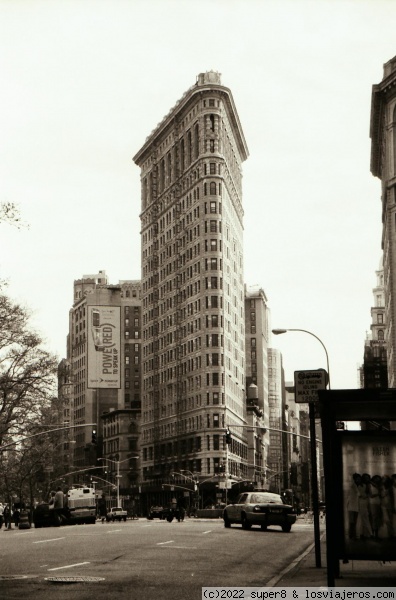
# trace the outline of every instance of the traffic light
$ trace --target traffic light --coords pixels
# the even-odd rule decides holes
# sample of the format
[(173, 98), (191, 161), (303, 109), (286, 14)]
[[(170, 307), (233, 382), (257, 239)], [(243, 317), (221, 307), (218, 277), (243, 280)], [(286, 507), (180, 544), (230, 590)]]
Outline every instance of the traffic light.
[(232, 435), (229, 429), (230, 428), (227, 428), (225, 436), (227, 445), (231, 444), (232, 440)]
[(91, 443), (96, 445), (97, 443), (97, 433), (95, 428), (94, 430), (93, 428), (92, 433)]

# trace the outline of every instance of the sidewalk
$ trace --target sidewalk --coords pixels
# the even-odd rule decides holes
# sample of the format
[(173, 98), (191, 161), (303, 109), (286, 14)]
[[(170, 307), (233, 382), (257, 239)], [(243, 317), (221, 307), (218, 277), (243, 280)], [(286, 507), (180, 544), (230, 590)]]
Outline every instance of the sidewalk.
[[(267, 587), (322, 587), (327, 588), (327, 573), (325, 533), (321, 534), (321, 567), (316, 567), (315, 547), (313, 543), (309, 548), (278, 576), (267, 583)], [(344, 565), (340, 560), (340, 577), (335, 580), (335, 587), (345, 588), (346, 587), (396, 587), (396, 562), (362, 561), (353, 560)]]

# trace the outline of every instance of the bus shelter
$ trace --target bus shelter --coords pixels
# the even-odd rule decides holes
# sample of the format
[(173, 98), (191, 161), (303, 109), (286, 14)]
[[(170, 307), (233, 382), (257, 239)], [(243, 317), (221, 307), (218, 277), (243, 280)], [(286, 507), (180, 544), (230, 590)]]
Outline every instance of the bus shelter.
[[(359, 389), (355, 390), (322, 390), (318, 392), (320, 417), (322, 426), (326, 508), (327, 586), (334, 587), (336, 577), (342, 577), (340, 570), (340, 561), (358, 560), (391, 561), (396, 560), (396, 430), (392, 430), (392, 421), (396, 422), (396, 389)], [(355, 422), (358, 429), (351, 426), (343, 427), (345, 422)]]

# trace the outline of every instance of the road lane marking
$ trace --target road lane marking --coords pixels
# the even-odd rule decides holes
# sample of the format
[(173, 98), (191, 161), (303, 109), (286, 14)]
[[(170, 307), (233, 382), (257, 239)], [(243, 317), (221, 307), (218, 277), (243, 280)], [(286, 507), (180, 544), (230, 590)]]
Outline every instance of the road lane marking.
[(209, 530), (202, 532), (202, 534), (206, 534), (211, 532), (213, 530)]
[(197, 547), (185, 546), (169, 546), (169, 549), (197, 549)]
[(79, 563), (68, 565), (63, 566), (55, 568), (48, 569), (48, 571), (54, 571), (71, 568), (88, 564), (90, 564), (90, 562), (81, 562), (83, 563)]
[(34, 544), (45, 543), (55, 541), (62, 540), (66, 538), (64, 537), (60, 537), (58, 538), (54, 538), (46, 540), (43, 540), (32, 542)]
[(158, 545), (163, 545), (173, 543), (175, 542), (172, 540), (168, 541), (159, 543), (156, 544)]
[(120, 532), (122, 530), (118, 529), (120, 530), (115, 530), (107, 531), (106, 533), (108, 534)]

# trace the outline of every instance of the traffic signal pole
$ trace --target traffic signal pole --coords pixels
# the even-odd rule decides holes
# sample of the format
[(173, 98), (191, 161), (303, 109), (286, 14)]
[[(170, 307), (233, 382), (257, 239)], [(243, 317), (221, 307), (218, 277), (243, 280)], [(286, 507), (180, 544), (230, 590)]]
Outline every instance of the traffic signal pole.
[(0, 447), (0, 452), (7, 448), (11, 446), (15, 445), (25, 440), (59, 431), (91, 426), (96, 426), (96, 423), (88, 423), (86, 424), (74, 425), (70, 426), (66, 426), (53, 429), (25, 436), (19, 436), (18, 435), (19, 439), (1, 446)]

